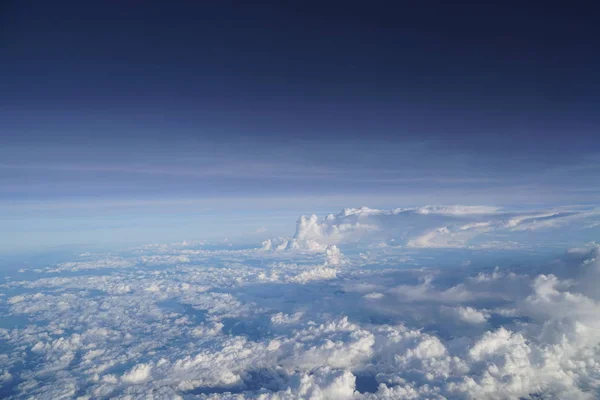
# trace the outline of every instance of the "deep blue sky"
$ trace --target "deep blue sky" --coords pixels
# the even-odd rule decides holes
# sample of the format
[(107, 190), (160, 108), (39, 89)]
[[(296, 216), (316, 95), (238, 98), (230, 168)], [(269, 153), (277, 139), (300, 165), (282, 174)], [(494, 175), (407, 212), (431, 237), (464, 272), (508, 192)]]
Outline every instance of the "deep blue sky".
[[(73, 236), (84, 219), (92, 229), (112, 230), (105, 217), (127, 226), (133, 215), (164, 215), (160, 227), (151, 221), (142, 226), (177, 231), (173, 221), (189, 212), (205, 212), (221, 227), (219, 215), (238, 213), (256, 216), (279, 209), (291, 213), (337, 209), (342, 206), (393, 206), (430, 203), (518, 205), (599, 203), (600, 189), (597, 177), (600, 170), (600, 44), (599, 9), (590, 2), (558, 7), (546, 2), (463, 2), (429, 1), (319, 2), (131, 1), (2, 1), (0, 44), (0, 201), (7, 224), (1, 234), (10, 238), (15, 228), (27, 235), (47, 217), (47, 232), (53, 232), (58, 217)], [(187, 229), (207, 230), (199, 223)]]

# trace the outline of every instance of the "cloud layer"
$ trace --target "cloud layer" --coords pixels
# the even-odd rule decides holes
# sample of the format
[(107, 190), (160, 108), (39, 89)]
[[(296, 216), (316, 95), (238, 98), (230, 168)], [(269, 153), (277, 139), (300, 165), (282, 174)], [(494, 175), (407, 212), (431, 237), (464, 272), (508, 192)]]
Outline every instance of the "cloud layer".
[[(593, 399), (600, 395), (600, 292), (600, 246), (593, 244), (569, 250), (557, 258), (519, 263), (521, 253), (510, 250), (511, 262), (498, 263), (491, 258), (475, 264), (458, 260), (452, 268), (437, 266), (454, 250), (435, 235), (426, 240), (421, 237), (432, 227), (445, 226), (451, 235), (475, 229), (477, 237), (454, 239), (474, 257), (482, 247), (472, 243), (487, 232), (504, 232), (551, 223), (564, 225), (582, 216), (583, 211), (514, 213), (482, 207), (428, 207), (405, 210), (348, 209), (335, 216), (300, 218), (294, 238), (251, 249), (210, 249), (201, 242), (146, 246), (118, 254), (81, 254), (77, 260), (13, 273), (0, 287), (0, 330), (0, 396), (9, 398), (234, 399), (483, 399), (548, 398)], [(433, 253), (431, 247), (443, 248), (443, 253)], [(367, 246), (356, 250), (356, 241)]]

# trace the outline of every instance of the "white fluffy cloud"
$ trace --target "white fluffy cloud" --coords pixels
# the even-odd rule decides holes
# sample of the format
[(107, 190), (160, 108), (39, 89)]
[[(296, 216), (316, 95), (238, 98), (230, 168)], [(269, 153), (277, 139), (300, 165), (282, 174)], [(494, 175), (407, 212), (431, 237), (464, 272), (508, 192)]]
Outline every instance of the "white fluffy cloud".
[[(210, 250), (184, 245), (150, 246), (119, 255), (84, 254), (80, 260), (14, 274), (2, 283), (0, 301), (0, 396), (8, 398), (227, 399), (488, 399), (539, 398), (595, 399), (600, 395), (600, 293), (600, 246), (594, 245), (571, 250), (557, 259), (542, 258), (517, 268), (519, 253), (510, 253), (515, 259), (495, 267), (496, 260), (468, 256), (476, 262), (457, 261), (455, 267), (436, 267), (452, 253), (421, 253), (409, 255), (395, 250), (415, 251), (406, 245), (442, 221), (448, 232), (438, 232), (422, 243), (436, 243), (433, 247), (474, 246), (460, 232), (502, 232), (526, 224), (575, 216), (553, 217), (555, 213), (512, 214), (495, 208), (429, 207), (405, 210), (348, 209), (334, 217), (301, 219), (295, 236), (284, 247), (295, 251), (274, 251), (263, 248), (239, 250)], [(385, 237), (402, 243), (364, 249), (337, 247), (350, 242)], [(451, 235), (453, 242), (439, 240), (439, 236)], [(311, 251), (311, 243), (322, 252)]]

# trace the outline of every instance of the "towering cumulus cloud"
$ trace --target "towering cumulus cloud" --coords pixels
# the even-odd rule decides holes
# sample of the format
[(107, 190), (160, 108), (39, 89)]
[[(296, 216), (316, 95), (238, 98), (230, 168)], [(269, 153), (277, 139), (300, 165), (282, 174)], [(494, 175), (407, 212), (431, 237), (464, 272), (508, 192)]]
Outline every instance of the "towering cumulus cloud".
[(487, 207), (454, 207), (381, 210), (358, 208), (323, 217), (300, 217), (293, 238), (267, 240), (262, 247), (240, 249), (211, 247), (200, 242), (152, 245), (109, 254), (82, 253), (77, 259), (50, 266), (35, 266), (12, 273), (1, 283), (0, 324), (0, 396), (5, 398), (68, 399), (259, 399), (264, 400), (305, 399), (596, 399), (600, 397), (600, 248), (594, 243), (557, 251), (557, 242), (543, 248), (534, 238), (539, 234), (545, 244), (550, 233), (567, 231), (589, 233), (597, 215), (593, 209), (513, 211)]

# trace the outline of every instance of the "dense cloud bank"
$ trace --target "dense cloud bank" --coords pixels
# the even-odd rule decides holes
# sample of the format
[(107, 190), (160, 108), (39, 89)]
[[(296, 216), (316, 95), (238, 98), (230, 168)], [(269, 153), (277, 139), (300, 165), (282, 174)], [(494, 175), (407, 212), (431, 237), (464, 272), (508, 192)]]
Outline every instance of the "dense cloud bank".
[(531, 238), (544, 239), (548, 232), (561, 227), (564, 232), (579, 231), (598, 227), (600, 222), (600, 211), (592, 208), (516, 211), (504, 210), (494, 207), (472, 206), (457, 206), (439, 207), (427, 206), (418, 208), (402, 208), (390, 210), (381, 210), (366, 208), (348, 208), (337, 214), (331, 214), (319, 219), (316, 215), (300, 217), (294, 237), (266, 241), (263, 245), (267, 249), (299, 249), (322, 250), (329, 245), (352, 244), (377, 244), (381, 246), (399, 246), (411, 248), (515, 249), (532, 245)]
[[(518, 263), (521, 253), (507, 249), (504, 258), (515, 258), (515, 263), (471, 265), (457, 261), (454, 267), (439, 267), (455, 248), (436, 253), (428, 246), (414, 246), (415, 235), (399, 232), (401, 218), (432, 217), (436, 225), (443, 219), (449, 232), (457, 232), (468, 223), (506, 231), (579, 215), (555, 217), (555, 213), (536, 213), (521, 217), (488, 208), (456, 207), (385, 211), (355, 208), (325, 219), (301, 218), (295, 237), (279, 250), (273, 244), (256, 249), (207, 250), (200, 244), (153, 245), (120, 254), (83, 254), (76, 260), (48, 267), (15, 272), (1, 285), (0, 396), (9, 398), (70, 399), (114, 398), (131, 399), (508, 399), (526, 398), (594, 399), (600, 397), (600, 247), (593, 243), (541, 262)], [(378, 246), (379, 235), (369, 236), (372, 246), (344, 248), (357, 232), (391, 232), (404, 238), (403, 244)], [(417, 227), (416, 238), (430, 225)], [(484, 251), (470, 248), (462, 256)]]

